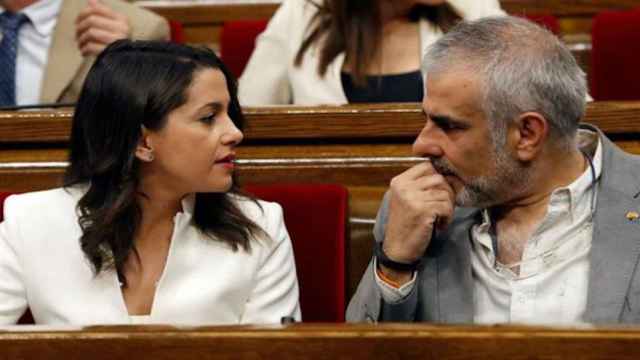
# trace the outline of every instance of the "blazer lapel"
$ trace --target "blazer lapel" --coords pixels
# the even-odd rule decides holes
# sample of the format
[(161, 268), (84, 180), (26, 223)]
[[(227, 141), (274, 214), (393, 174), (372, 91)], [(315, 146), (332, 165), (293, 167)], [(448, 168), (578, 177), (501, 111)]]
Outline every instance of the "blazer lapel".
[(640, 202), (634, 198), (638, 191), (636, 184), (639, 175), (637, 161), (614, 146), (610, 141), (600, 134), (603, 150), (603, 173), (597, 195), (597, 203), (590, 259), (589, 285), (586, 320), (595, 323), (619, 323), (632, 277), (640, 253), (640, 222), (627, 219), (626, 214), (630, 211), (640, 212)]
[(45, 69), (40, 99), (44, 103), (58, 101), (63, 92), (72, 81), (75, 76), (80, 69), (84, 59), (77, 46), (75, 35), (75, 21), (78, 14), (86, 5), (86, 0), (65, 0), (61, 7), (49, 50), (48, 61)]
[(471, 214), (464, 217), (459, 224), (452, 224), (449, 229), (453, 229), (450, 233), (438, 240), (441, 248), (441, 254), (437, 257), (438, 307), (440, 312), (438, 316), (439, 321), (445, 323), (473, 323), (474, 299), (472, 272), (470, 254), (472, 250), (471, 245), (470, 230), (476, 219), (477, 210), (474, 209)]

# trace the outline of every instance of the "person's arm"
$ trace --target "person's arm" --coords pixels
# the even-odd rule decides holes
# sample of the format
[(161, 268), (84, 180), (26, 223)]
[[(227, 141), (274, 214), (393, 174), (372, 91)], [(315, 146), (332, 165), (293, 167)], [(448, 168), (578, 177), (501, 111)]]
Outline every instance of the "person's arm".
[(290, 104), (292, 100), (291, 87), (289, 78), (288, 69), (292, 64), (300, 44), (296, 42), (297, 37), (292, 37), (292, 33), (297, 33), (304, 30), (295, 28), (301, 26), (309, 26), (300, 22), (303, 15), (303, 7), (307, 1), (304, 0), (285, 0), (271, 19), (265, 31), (257, 37), (255, 48), (239, 80), (238, 96), (242, 106), (254, 106), (278, 104)]
[(76, 39), (80, 50), (83, 56), (95, 56), (101, 52), (106, 46), (115, 41), (120, 39), (129, 38), (131, 33), (131, 28), (128, 18), (123, 14), (118, 13), (106, 5), (97, 0), (89, 0), (87, 7), (81, 11), (76, 20)]
[[(455, 194), (442, 175), (437, 173), (430, 162), (426, 161), (411, 168), (393, 179), (390, 188), (385, 197), (377, 218), (374, 234), (377, 242), (382, 242), (385, 255), (393, 261), (406, 264), (415, 262), (423, 256), (430, 242), (435, 226), (446, 227), (453, 215)], [(352, 321), (410, 321), (414, 319), (418, 301), (418, 296), (415, 283), (419, 282), (414, 271), (404, 271), (388, 268), (372, 260), (347, 310), (347, 320)]]
[(89, 0), (87, 7), (82, 10), (76, 20), (76, 37), (80, 51), (85, 56), (96, 56), (107, 46), (114, 41), (126, 38), (152, 40), (169, 40), (169, 27), (165, 20), (143, 9), (136, 8), (129, 4), (122, 4), (120, 9), (98, 0)]
[(269, 228), (265, 229), (272, 239), (261, 239), (265, 243), (260, 245), (266, 247), (263, 257), (255, 279), (255, 285), (245, 305), (245, 310), (241, 319), (241, 323), (255, 324), (266, 323), (280, 323), (281, 317), (291, 317), (297, 321), (301, 321), (301, 315), (299, 303), (299, 291), (292, 245), (283, 220), (282, 209), (278, 204), (271, 203), (263, 205), (265, 214), (269, 219)]
[[(0, 325), (7, 325), (15, 324), (25, 311), (27, 307), (26, 291), (25, 289), (21, 264), (18, 255), (18, 250), (16, 247), (18, 244), (18, 235), (17, 224), (10, 218), (5, 217), (5, 220), (0, 225)], [(7, 208), (8, 198), (5, 202), (5, 216), (9, 212)]]

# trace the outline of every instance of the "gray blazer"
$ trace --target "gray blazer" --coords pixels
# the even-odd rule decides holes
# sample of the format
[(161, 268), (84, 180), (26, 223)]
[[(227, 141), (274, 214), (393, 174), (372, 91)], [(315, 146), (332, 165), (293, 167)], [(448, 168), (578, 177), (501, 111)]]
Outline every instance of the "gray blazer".
[[(637, 268), (640, 251), (640, 220), (630, 221), (625, 216), (630, 211), (640, 212), (640, 157), (625, 153), (604, 136), (597, 128), (587, 125), (583, 127), (598, 131), (603, 148), (602, 173), (598, 188), (590, 262), (588, 295), (586, 321), (593, 323), (640, 323), (640, 272)], [(374, 276), (373, 262), (370, 263), (347, 309), (347, 321), (422, 321), (438, 323), (472, 323), (474, 298), (470, 255), (471, 249), (470, 228), (477, 222), (480, 211), (476, 209), (456, 209), (454, 220), (446, 232), (438, 234), (432, 241), (423, 258), (423, 265), (418, 272), (416, 285), (410, 295), (399, 304), (389, 304), (384, 302)], [(379, 212), (374, 234), (377, 242), (383, 240), (388, 204), (385, 199)]]

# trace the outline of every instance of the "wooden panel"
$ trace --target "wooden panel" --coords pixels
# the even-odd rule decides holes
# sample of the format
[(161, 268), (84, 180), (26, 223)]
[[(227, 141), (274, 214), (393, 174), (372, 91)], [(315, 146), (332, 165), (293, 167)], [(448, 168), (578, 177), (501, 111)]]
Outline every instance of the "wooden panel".
[[(385, 143), (410, 140), (414, 139), (424, 122), (419, 104), (408, 103), (406, 104), (378, 104), (312, 107), (280, 106), (252, 108), (245, 108), (247, 123), (245, 131), (245, 144), (254, 144), (285, 140), (291, 143), (302, 141), (321, 143), (347, 141), (353, 143), (375, 139), (376, 142)], [(54, 111), (0, 112), (0, 144), (21, 143), (46, 143), (67, 142), (72, 114), (70, 110)], [(585, 121), (598, 126), (606, 133), (617, 134), (640, 134), (640, 102), (594, 102), (588, 104)]]
[(11, 359), (137, 359), (177, 359), (190, 360), (223, 359), (399, 359), (439, 360), (448, 359), (468, 360), (477, 359), (562, 359), (585, 360), (607, 359), (628, 360), (640, 358), (640, 330), (629, 328), (601, 328), (569, 329), (503, 326), (498, 327), (446, 326), (434, 326), (418, 324), (386, 324), (372, 325), (334, 324), (293, 324), (295, 325), (262, 327), (242, 326), (179, 328), (168, 326), (90, 327), (78, 330), (25, 328), (20, 331), (0, 331), (0, 347), (4, 358)]
[(181, 0), (179, 1), (137, 1), (136, 3), (168, 19), (179, 21), (185, 25), (202, 24), (222, 23), (226, 21), (256, 19), (266, 19), (270, 18), (279, 6), (279, 1), (205, 1)]

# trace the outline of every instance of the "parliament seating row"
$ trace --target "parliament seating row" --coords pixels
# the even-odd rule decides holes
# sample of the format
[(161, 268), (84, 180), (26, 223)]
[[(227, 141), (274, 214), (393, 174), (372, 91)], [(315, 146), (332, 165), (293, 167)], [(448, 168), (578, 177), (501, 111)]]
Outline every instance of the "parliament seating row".
[[(411, 158), (411, 144), (424, 123), (418, 104), (380, 104), (374, 105), (331, 107), (270, 107), (245, 109), (247, 120), (244, 143), (238, 148), (238, 173), (241, 183), (252, 184), (331, 183), (343, 185), (348, 189), (349, 202), (348, 229), (345, 248), (346, 265), (346, 299), (350, 299), (371, 255), (372, 237), (371, 232), (377, 208), (391, 178), (414, 164)], [(49, 112), (14, 112), (0, 113), (0, 191), (19, 192), (48, 188), (58, 186), (65, 166), (71, 111), (53, 111)], [(640, 102), (597, 102), (589, 104), (585, 121), (597, 125), (625, 150), (640, 155)]]

